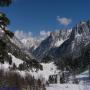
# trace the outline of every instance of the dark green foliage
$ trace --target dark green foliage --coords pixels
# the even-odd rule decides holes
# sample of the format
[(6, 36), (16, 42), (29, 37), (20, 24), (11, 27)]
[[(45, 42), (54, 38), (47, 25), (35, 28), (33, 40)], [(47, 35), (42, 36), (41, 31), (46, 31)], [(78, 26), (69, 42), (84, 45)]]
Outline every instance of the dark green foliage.
[(15, 72), (10, 71), (12, 72), (5, 72), (2, 70), (0, 70), (0, 90), (1, 90), (2, 87), (10, 87), (8, 88), (16, 87), (17, 89), (18, 90), (46, 90), (45, 87), (45, 85), (44, 85), (42, 80), (39, 79), (37, 80), (29, 74), (27, 74), (27, 72), (25, 77), (22, 77), (19, 73)]
[(6, 45), (1, 39), (0, 42), (0, 48), (1, 52), (3, 50), (5, 50)]
[(65, 76), (63, 72), (62, 75), (60, 78), (60, 83), (62, 83), (60, 84), (65, 83)]
[[(9, 26), (10, 22), (10, 21), (3, 12), (0, 12), (0, 28), (3, 28), (1, 29), (5, 31), (7, 29), (5, 29), (8, 24)], [(2, 7), (9, 6), (12, 2), (12, 0), (0, 0), (0, 7)], [(7, 33), (11, 36), (9, 37), (12, 37), (11, 33)]]
[(4, 64), (4, 61), (5, 57), (4, 56), (6, 55), (6, 51), (5, 50), (6, 45), (1, 39), (0, 42), (0, 62)]
[(5, 30), (5, 34), (11, 37), (12, 39), (14, 35), (14, 33), (8, 30)]
[(16, 70), (17, 68), (16, 64), (14, 62), (13, 65), (11, 69), (12, 70)]
[(0, 58), (0, 63), (4, 64), (4, 60)]
[[(5, 27), (6, 26), (10, 24), (10, 20), (8, 19), (4, 13), (0, 12), (0, 26), (3, 30)], [(2, 28), (2, 26), (3, 26), (3, 27)]]
[(49, 76), (49, 83), (52, 83), (52, 79), (53, 80), (51, 76)]
[(32, 71), (32, 68), (35, 68), (37, 72), (40, 68), (40, 70), (43, 70), (42, 64), (41, 66), (37, 61), (34, 61), (34, 59), (31, 61), (26, 61), (19, 65), (18, 69), (22, 71), (25, 70), (30, 70), (31, 69)]
[(41, 65), (39, 65), (40, 70), (43, 70), (43, 66)]
[(37, 70), (40, 69), (42, 70), (43, 69), (42, 66), (43, 65), (41, 65), (34, 59), (30, 60), (26, 60), (28, 61), (24, 62), (24, 67), (25, 65), (27, 69), (29, 69), (36, 68)]
[(21, 70), (25, 70), (26, 69), (24, 65), (25, 64), (19, 64), (19, 65), (18, 69)]
[(65, 68), (71, 72), (75, 74), (78, 74), (86, 70), (87, 69), (90, 62), (90, 45), (86, 46), (88, 47), (82, 48), (81, 55), (80, 57), (75, 58), (71, 57), (74, 55), (69, 56), (71, 55), (61, 57), (60, 60), (56, 61), (55, 63), (58, 67), (59, 69), (64, 70)]
[(4, 41), (0, 40), (0, 61), (3, 65), (5, 61), (9, 63), (11, 66), (12, 62), (12, 59), (10, 55), (9, 56), (6, 48), (6, 43)]
[(57, 75), (50, 75), (49, 78), (49, 80), (48, 80), (50, 84), (54, 84), (57, 83)]
[(33, 77), (28, 74), (27, 73), (25, 79), (30, 86), (29, 85), (30, 90), (32, 90), (34, 86), (36, 81), (35, 81), (34, 77)]
[(0, 90), (1, 90), (1, 87), (7, 87), (5, 86), (12, 88), (13, 87), (17, 87), (18, 90), (45, 90), (45, 85), (44, 85), (42, 80), (39, 79), (37, 80), (29, 74), (25, 74), (27, 75), (24, 77), (20, 76), (20, 74), (16, 72), (5, 72), (2, 70), (0, 70)]
[(9, 61), (10, 66), (12, 63), (12, 58), (9, 54), (8, 58), (10, 59), (8, 59)]
[(40, 63), (36, 61), (38, 60), (33, 59), (32, 62), (32, 66), (38, 69), (43, 70), (43, 68), (41, 64), (38, 64)]
[(45, 56), (41, 61), (44, 63), (48, 63), (52, 61), (51, 57), (49, 56)]
[(12, 0), (0, 0), (0, 6), (2, 7), (9, 6), (12, 2)]
[(41, 80), (39, 79), (38, 78), (37, 82), (40, 87), (42, 84)]

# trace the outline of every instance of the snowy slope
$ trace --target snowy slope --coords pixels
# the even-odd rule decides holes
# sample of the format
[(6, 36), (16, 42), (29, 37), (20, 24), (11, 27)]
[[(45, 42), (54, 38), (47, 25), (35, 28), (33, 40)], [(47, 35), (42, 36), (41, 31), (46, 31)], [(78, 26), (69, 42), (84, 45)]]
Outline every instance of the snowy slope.
[(34, 35), (30, 32), (25, 32), (20, 30), (16, 30), (18, 31), (15, 31), (14, 35), (21, 41), (21, 44), (22, 42), (25, 48), (26, 49), (30, 52), (31, 52), (39, 46), (41, 42), (42, 41), (50, 35), (50, 32), (49, 31), (45, 32), (47, 31), (40, 31), (40, 34), (36, 36), (32, 36)]
[(11, 65), (10, 65), (6, 62), (3, 63), (5, 64), (1, 64), (0, 62), (0, 69), (7, 70), (8, 70)]
[(25, 47), (21, 41), (15, 36), (12, 38), (10, 38), (10, 41), (16, 45), (21, 49), (24, 49)]
[(64, 41), (65, 40), (59, 40), (55, 43), (55, 47), (59, 47)]
[(84, 80), (88, 80), (89, 78), (89, 70), (87, 70), (82, 73), (76, 76), (76, 78), (77, 78), (82, 82)]
[(12, 58), (12, 63), (16, 63), (14, 64), (18, 67), (20, 63), (21, 65), (23, 62), (23, 60), (17, 58), (10, 53), (8, 53)]
[[(38, 70), (35, 68), (30, 69), (32, 70), (27, 71), (23, 71), (15, 70), (23, 76), (27, 73), (33, 76), (35, 76), (35, 78), (41, 78), (41, 77), (45, 79), (46, 80), (48, 80), (50, 74), (51, 75), (56, 74), (61, 71), (56, 69), (58, 68), (54, 65), (54, 62), (49, 62), (51, 63), (48, 63), (44, 64), (46, 63), (41, 63), (42, 67), (43, 65), (43, 70)], [(12, 58), (12, 65), (8, 65), (10, 64), (6, 62), (4, 64), (0, 64), (0, 68), (8, 69), (9, 71), (9, 67), (13, 67), (12, 66), (15, 62), (15, 64), (18, 68), (19, 64), (22, 64), (24, 61), (15, 57), (15, 56), (10, 53), (7, 54), (10, 55)]]
[(28, 38), (22, 39), (21, 41), (25, 47), (26, 49), (31, 50), (29, 49), (34, 49), (34, 50), (38, 47), (41, 42), (41, 40), (34, 38), (30, 37)]
[(90, 90), (90, 85), (85, 86), (83, 83), (83, 85), (73, 84), (52, 84), (48, 87), (46, 87), (46, 90)]
[(23, 60), (17, 58), (10, 53), (7, 54), (10, 55), (12, 58), (12, 64), (11, 66), (8, 62), (4, 62), (4, 64), (1, 64), (0, 62), (0, 69), (9, 70), (9, 68), (10, 66), (11, 68), (14, 63), (18, 68), (19, 64), (23, 63)]
[(58, 73), (59, 72), (61, 71), (56, 69), (58, 68), (53, 64), (55, 63), (52, 62), (50, 63), (46, 63), (48, 64), (42, 63), (40, 64), (43, 66), (43, 70), (40, 70), (36, 72), (35, 71), (34, 69), (33, 72), (31, 70), (30, 73), (31, 75), (36, 77), (37, 78), (41, 77), (40, 78), (42, 77), (43, 78), (46, 80), (48, 80), (49, 76), (50, 75), (54, 75)]

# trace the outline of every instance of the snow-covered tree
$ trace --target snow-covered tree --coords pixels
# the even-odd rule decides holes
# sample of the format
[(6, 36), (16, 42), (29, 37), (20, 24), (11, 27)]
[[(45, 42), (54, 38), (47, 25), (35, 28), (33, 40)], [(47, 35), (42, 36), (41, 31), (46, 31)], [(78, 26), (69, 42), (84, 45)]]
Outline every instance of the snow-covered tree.
[(0, 28), (3, 30), (5, 30), (5, 28), (10, 22), (10, 21), (6, 16), (4, 13), (0, 12)]

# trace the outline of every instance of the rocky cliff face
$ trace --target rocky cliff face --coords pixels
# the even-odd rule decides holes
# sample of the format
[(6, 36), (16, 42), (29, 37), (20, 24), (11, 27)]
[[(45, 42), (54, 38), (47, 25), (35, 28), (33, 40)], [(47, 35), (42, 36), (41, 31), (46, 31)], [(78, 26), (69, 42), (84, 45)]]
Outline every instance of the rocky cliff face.
[(68, 39), (72, 30), (58, 30), (60, 31), (51, 32), (50, 36), (46, 38), (46, 39), (42, 41), (38, 48), (34, 51), (34, 56), (35, 54), (36, 58), (41, 59), (46, 55), (47, 55), (49, 51), (53, 48), (55, 48), (59, 47), (62, 43)]
[(89, 57), (90, 59), (90, 22), (88, 21), (84, 22), (81, 22), (75, 26), (72, 30), (70, 37), (59, 47), (57, 48), (53, 54), (54, 57), (56, 61), (55, 61), (60, 68), (64, 66), (65, 67), (63, 68), (68, 67), (72, 69), (74, 69), (78, 71), (77, 68), (81, 70), (82, 69), (88, 67), (88, 65), (90, 61)]
[(86, 47), (90, 42), (90, 26), (89, 21), (85, 22), (82, 22), (76, 25), (72, 30), (70, 37), (58, 48), (57, 48), (56, 52), (56, 56), (59, 57), (66, 54), (66, 55), (71, 54), (73, 54), (73, 58), (78, 57), (82, 54), (81, 53), (82, 48)]

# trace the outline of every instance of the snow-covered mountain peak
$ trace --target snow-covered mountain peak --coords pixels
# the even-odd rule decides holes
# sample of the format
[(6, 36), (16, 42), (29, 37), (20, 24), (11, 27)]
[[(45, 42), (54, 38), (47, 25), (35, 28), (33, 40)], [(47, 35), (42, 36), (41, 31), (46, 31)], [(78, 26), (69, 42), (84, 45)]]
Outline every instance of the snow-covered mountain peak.
[(39, 45), (41, 41), (36, 39), (37, 38), (28, 37), (30, 38), (22, 39), (21, 41), (27, 49), (34, 48), (32, 49), (36, 49)]
[[(79, 45), (85, 45), (85, 46), (90, 43), (90, 22), (88, 21), (86, 22), (80, 22), (80, 23), (76, 25), (77, 26), (73, 28), (70, 38), (74, 41), (72, 42), (76, 44), (72, 44), (76, 46)], [(75, 47), (75, 49), (76, 49), (76, 48)]]
[(33, 36), (33, 34), (31, 32), (27, 33), (26, 32), (17, 30), (15, 33), (15, 35), (21, 42), (24, 46), (24, 48), (30, 52), (34, 52), (32, 51), (35, 50), (40, 44), (40, 43), (50, 35), (50, 31), (45, 32), (47, 31), (40, 31), (39, 35), (35, 36)]
[(68, 39), (71, 33), (71, 29), (69, 30), (59, 30), (52, 32), (51, 32), (50, 36), (46, 38), (46, 39), (42, 41), (38, 48), (34, 51), (34, 55), (38, 58), (40, 59), (41, 58), (46, 54), (53, 48), (56, 48), (60, 46), (64, 41)]
[(16, 45), (21, 49), (24, 49), (24, 46), (22, 42), (15, 36), (12, 37), (14, 38), (10, 38), (10, 41)]
[[(51, 41), (51, 48), (54, 47), (58, 47), (67, 39), (68, 39), (69, 36), (71, 32), (71, 28), (70, 30), (58, 30), (53, 32), (52, 31), (50, 35)], [(49, 40), (50, 40), (50, 39), (49, 38)]]
[(57, 30), (53, 32), (50, 33), (52, 34), (50, 34), (53, 39), (59, 38), (60, 39), (64, 39), (68, 37), (72, 30), (73, 29), (69, 29), (67, 30), (63, 29), (61, 30)]

